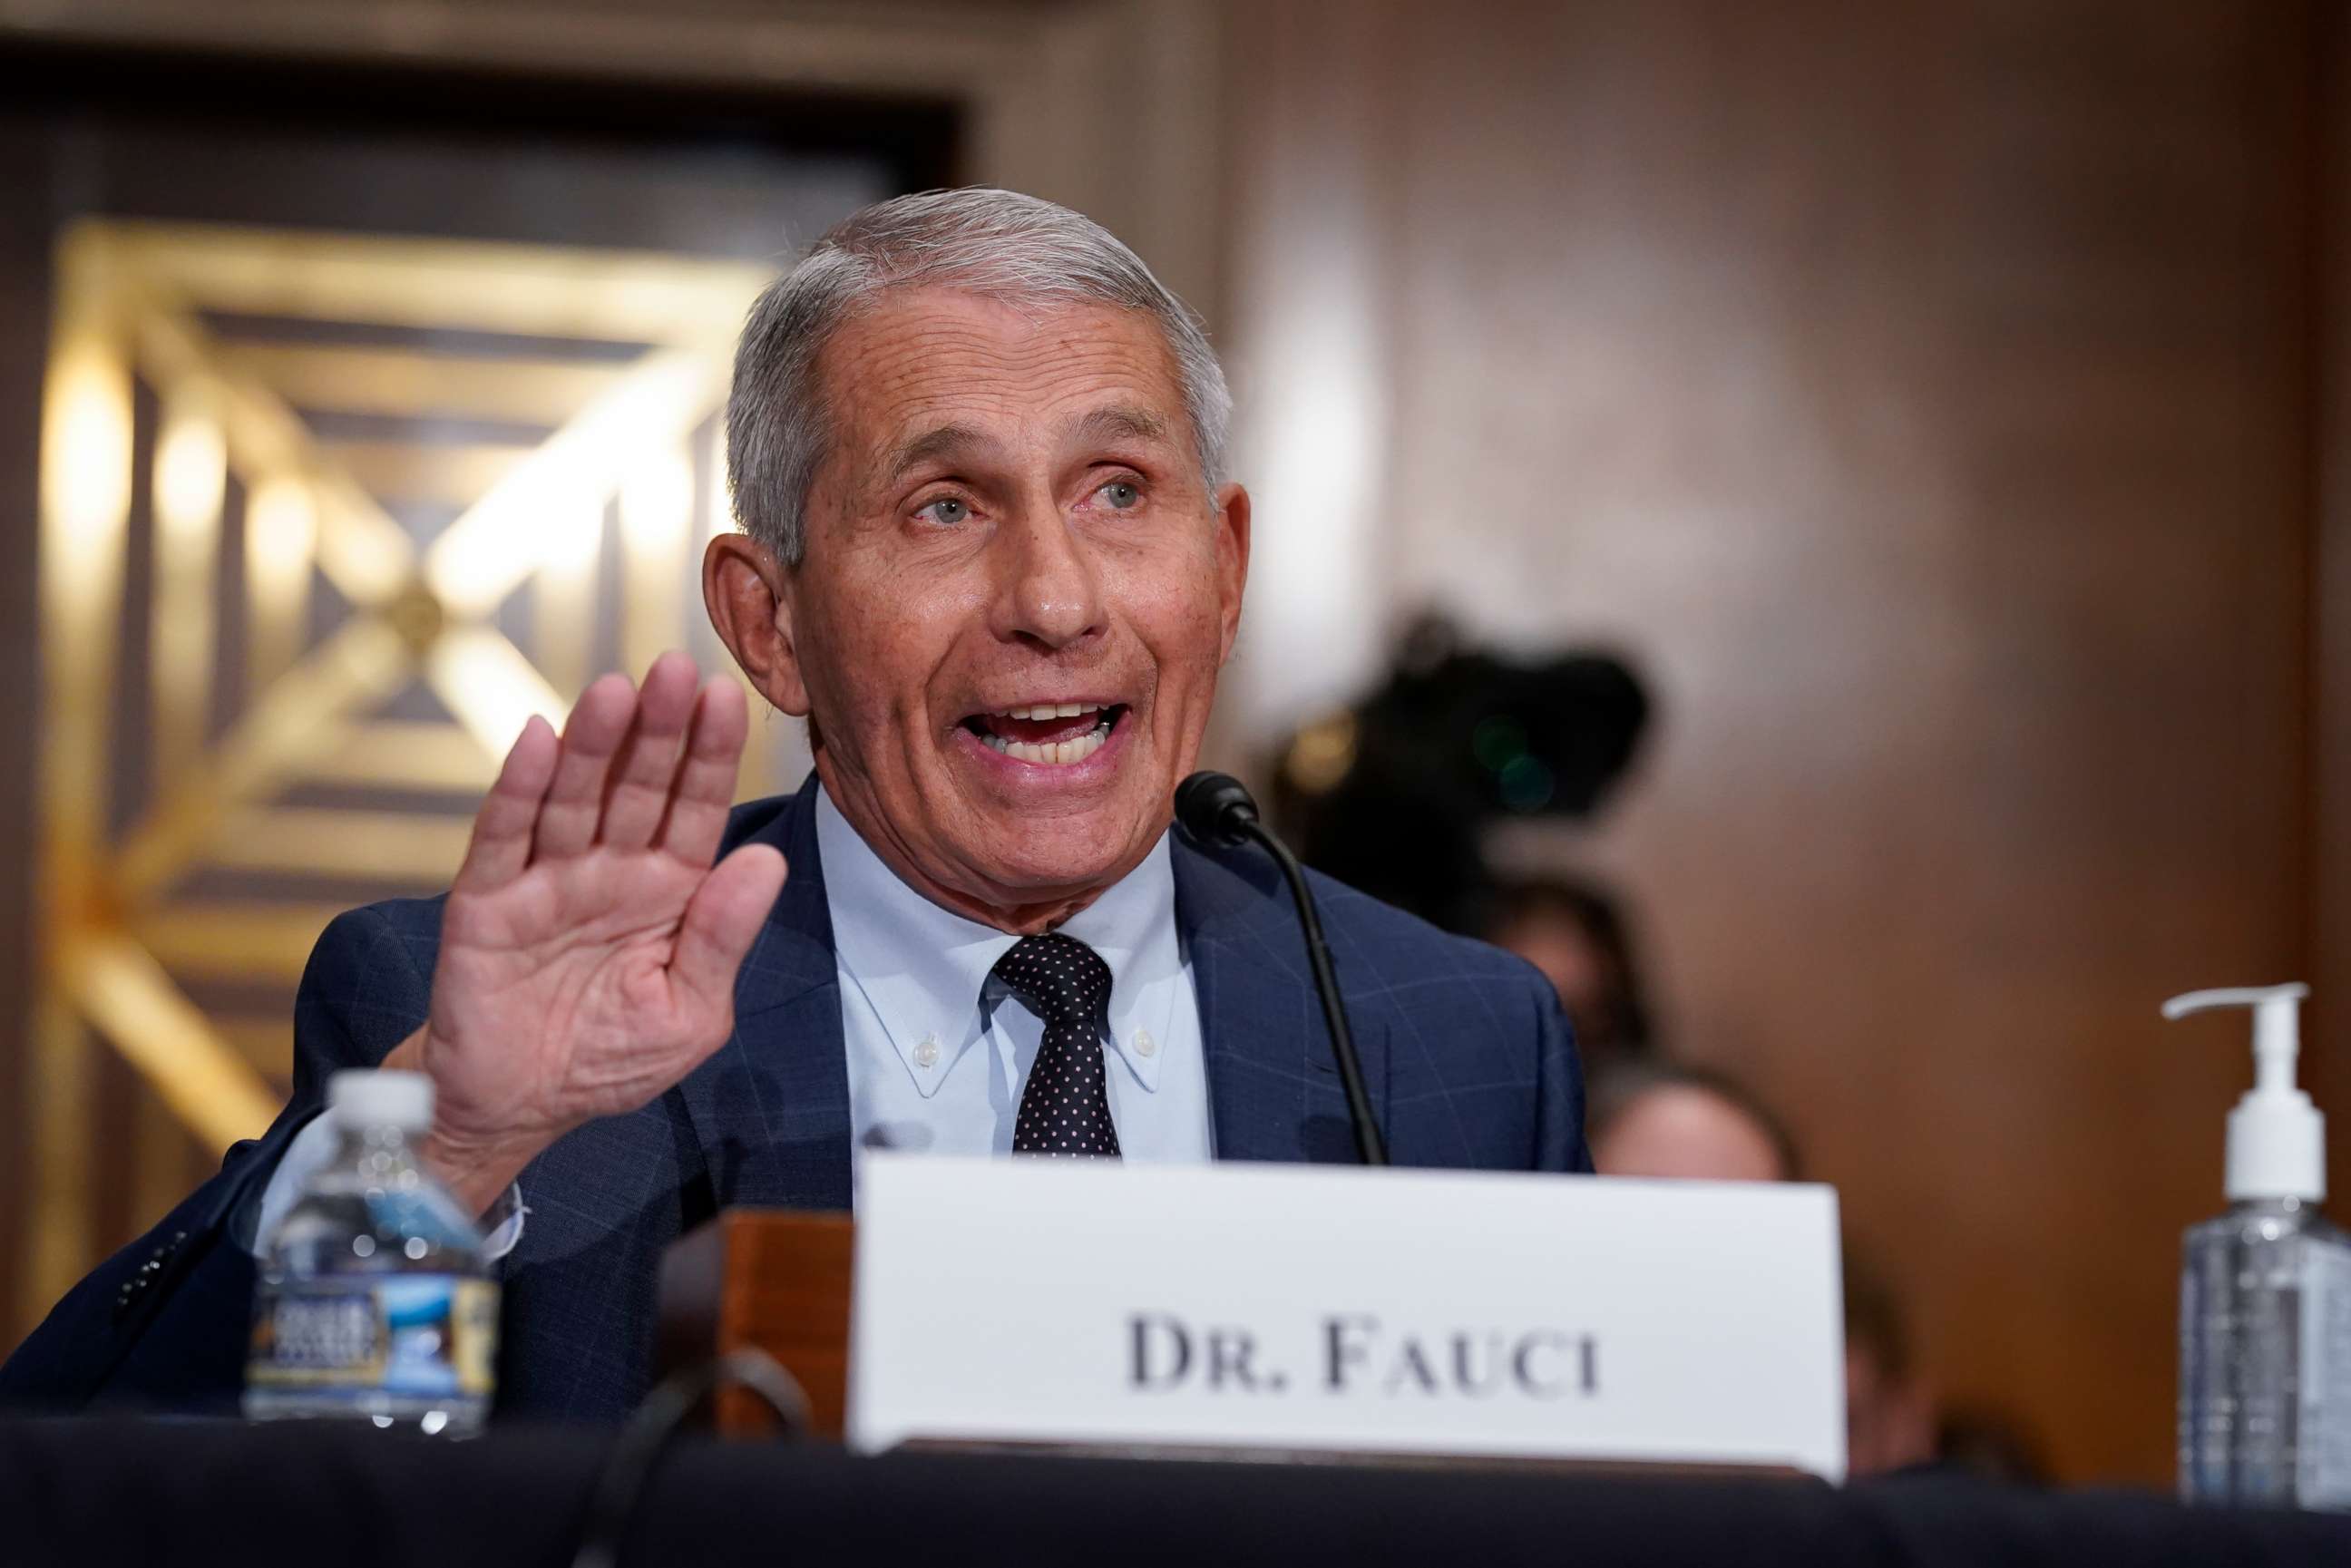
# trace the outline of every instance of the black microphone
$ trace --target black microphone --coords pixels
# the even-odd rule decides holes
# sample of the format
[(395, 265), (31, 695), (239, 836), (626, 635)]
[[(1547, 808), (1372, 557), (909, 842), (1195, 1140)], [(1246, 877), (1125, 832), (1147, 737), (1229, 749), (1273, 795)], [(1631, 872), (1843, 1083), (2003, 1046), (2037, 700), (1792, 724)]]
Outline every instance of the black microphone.
[(1382, 1166), (1389, 1164), (1383, 1136), (1373, 1111), (1319, 916), (1299, 862), (1260, 820), (1255, 801), (1244, 785), (1228, 775), (1204, 769), (1186, 779), (1174, 795), (1176, 820), (1189, 836), (1201, 842), (1220, 847), (1238, 847), (1252, 840), (1264, 849), (1282, 871), (1292, 894), (1320, 1001), (1346, 1097), (1356, 1145), (1363, 1164)]

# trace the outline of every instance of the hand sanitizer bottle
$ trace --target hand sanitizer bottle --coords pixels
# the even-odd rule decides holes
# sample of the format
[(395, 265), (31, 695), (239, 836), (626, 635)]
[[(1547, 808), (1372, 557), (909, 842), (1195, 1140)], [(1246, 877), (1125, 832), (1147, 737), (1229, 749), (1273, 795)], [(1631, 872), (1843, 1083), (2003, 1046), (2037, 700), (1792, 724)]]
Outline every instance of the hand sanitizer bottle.
[(2324, 1117), (2295, 1082), (2301, 983), (2267, 988), (2200, 991), (2176, 997), (2163, 1006), (2167, 1019), (2226, 1006), (2253, 1009), (2256, 1082), (2227, 1118), (2226, 1213), (2186, 1232), (2181, 1291), (2180, 1488), (2188, 1501), (2351, 1509), (2351, 1240), (2317, 1213), (2325, 1193)]

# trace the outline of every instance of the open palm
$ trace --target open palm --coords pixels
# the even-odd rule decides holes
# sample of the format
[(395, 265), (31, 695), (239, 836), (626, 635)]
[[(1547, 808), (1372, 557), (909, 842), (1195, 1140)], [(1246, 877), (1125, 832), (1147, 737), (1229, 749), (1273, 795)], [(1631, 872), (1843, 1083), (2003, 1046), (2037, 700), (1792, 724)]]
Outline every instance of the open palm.
[(657, 660), (639, 690), (617, 674), (594, 683), (575, 706), (561, 737), (534, 718), (516, 743), (475, 821), (468, 851), (445, 905), (429, 1024), (397, 1054), (434, 1079), (437, 1106), (428, 1154), (461, 1193), (484, 1202), (543, 1147), (587, 1120), (638, 1108), (683, 1078), (729, 1038), (736, 973), (785, 881), (784, 859), (767, 845), (744, 845), (715, 866), (748, 724), (745, 695), (732, 681), (697, 691), (693, 662), (674, 653)]

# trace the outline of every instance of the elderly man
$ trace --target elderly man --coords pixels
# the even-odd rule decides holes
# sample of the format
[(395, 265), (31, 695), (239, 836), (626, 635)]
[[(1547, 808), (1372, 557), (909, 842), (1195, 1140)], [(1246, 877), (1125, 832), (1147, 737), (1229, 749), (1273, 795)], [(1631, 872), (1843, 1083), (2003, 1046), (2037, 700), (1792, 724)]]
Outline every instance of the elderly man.
[[(225, 1402), (239, 1385), (256, 1241), (326, 1155), (323, 1081), (333, 1069), (382, 1063), (427, 1072), (437, 1089), (426, 1160), (488, 1223), (507, 1285), (500, 1406), (546, 1416), (616, 1417), (645, 1387), (661, 1249), (725, 1204), (847, 1208), (859, 1147), (1195, 1161), (1349, 1159), (1348, 1115), (1297, 929), (1270, 865), (1171, 836), (1171, 796), (1194, 762), (1239, 620), (1251, 526), (1248, 495), (1223, 479), (1228, 392), (1196, 320), (1118, 240), (1076, 213), (1002, 191), (962, 190), (884, 202), (838, 225), (757, 303), (740, 341), (727, 419), (737, 533), (710, 545), (703, 581), (714, 625), (760, 695), (810, 725), (815, 775), (796, 795), (728, 810), (747, 713), (732, 680), (702, 686), (682, 655), (589, 687), (559, 736), (535, 720), (512, 747), (445, 900), (385, 903), (340, 916), (320, 938), (297, 1002), (296, 1090), (278, 1122), (156, 1228), (77, 1288), (0, 1372), (0, 1390), (58, 1405), (120, 1396), (191, 1406)], [(1375, 1108), (1398, 1164), (1526, 1169), (1586, 1169), (1579, 1073), (1555, 999), (1525, 965), (1317, 881)]]

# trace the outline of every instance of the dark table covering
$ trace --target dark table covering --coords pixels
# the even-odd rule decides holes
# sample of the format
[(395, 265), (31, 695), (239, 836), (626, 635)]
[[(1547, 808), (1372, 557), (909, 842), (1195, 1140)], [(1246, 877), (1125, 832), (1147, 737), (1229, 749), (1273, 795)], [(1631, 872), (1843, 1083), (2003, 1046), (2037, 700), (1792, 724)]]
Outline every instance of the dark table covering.
[[(1532, 1472), (940, 1454), (855, 1458), (833, 1448), (695, 1440), (681, 1446), (657, 1471), (636, 1514), (622, 1563), (727, 1563), (1143, 1568), (1156, 1564), (1484, 1568), (1496, 1564), (1976, 1564), (2351, 1563), (2351, 1517), (2188, 1510), (2151, 1494), (2042, 1494), (1927, 1476), (1834, 1488), (1808, 1481), (1698, 1479)], [(504, 1432), (463, 1444), (332, 1427), (155, 1422), (120, 1418), (0, 1422), (0, 1563), (108, 1563), (559, 1564), (570, 1562), (610, 1437), (583, 1431)]]

